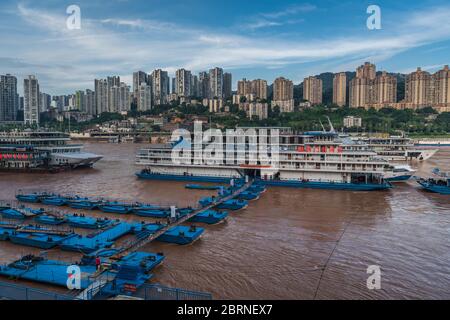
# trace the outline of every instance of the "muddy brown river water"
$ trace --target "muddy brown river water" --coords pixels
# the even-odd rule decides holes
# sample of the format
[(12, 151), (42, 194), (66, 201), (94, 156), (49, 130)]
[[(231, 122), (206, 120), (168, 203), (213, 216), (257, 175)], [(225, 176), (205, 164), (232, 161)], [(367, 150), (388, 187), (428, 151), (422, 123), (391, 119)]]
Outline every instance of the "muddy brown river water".
[[(201, 239), (188, 247), (154, 242), (140, 250), (165, 253), (166, 259), (163, 265), (155, 270), (152, 282), (170, 286), (209, 292), (219, 299), (405, 299), (450, 299), (450, 197), (422, 191), (414, 180), (384, 192), (358, 192), (300, 189), (272, 187), (256, 201), (251, 202), (247, 209), (231, 213), (226, 223), (207, 227)], [(213, 194), (209, 191), (187, 190), (182, 182), (139, 181), (134, 174), (138, 169), (134, 164), (135, 151), (143, 145), (133, 144), (107, 144), (85, 143), (85, 149), (105, 156), (92, 168), (54, 174), (32, 174), (0, 173), (0, 199), (13, 200), (18, 189), (27, 188), (151, 202), (184, 205), (194, 204), (201, 196)], [(418, 175), (425, 176), (435, 167), (450, 171), (450, 149), (441, 149), (432, 159), (418, 165)], [(27, 253), (39, 254), (39, 250), (0, 241), (0, 263), (7, 263)], [(368, 276), (366, 272), (368, 265), (378, 265), (381, 269), (381, 290), (369, 290), (365, 284)], [(48, 257), (75, 262), (80, 255), (53, 249), (48, 252)], [(102, 216), (106, 214), (94, 211), (87, 214)], [(127, 216), (128, 220), (143, 220), (134, 216)]]

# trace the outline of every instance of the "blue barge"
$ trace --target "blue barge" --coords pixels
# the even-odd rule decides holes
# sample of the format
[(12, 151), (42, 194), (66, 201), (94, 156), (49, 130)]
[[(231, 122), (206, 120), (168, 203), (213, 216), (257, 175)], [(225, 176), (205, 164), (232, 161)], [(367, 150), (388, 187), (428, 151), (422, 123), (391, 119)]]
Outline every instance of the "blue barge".
[(132, 212), (133, 210), (133, 213), (139, 216), (148, 217), (161, 218), (165, 218), (169, 216), (170, 214), (170, 209), (164, 208), (158, 207), (160, 206), (148, 205), (140, 205), (133, 207)]
[[(300, 188), (326, 189), (333, 190), (362, 191), (373, 191), (386, 190), (392, 188), (392, 184), (387, 181), (380, 183), (349, 183), (334, 182), (298, 180), (260, 180), (261, 185), (266, 186), (291, 187)], [(229, 183), (233, 178), (226, 178), (210, 176), (193, 176), (185, 175), (163, 174), (151, 173), (142, 171), (135, 174), (137, 177), (142, 179), (157, 180), (182, 181), (210, 182), (217, 183)]]
[(67, 204), (67, 200), (65, 197), (57, 196), (50, 196), (46, 197), (42, 197), (41, 201), (43, 204), (57, 206), (62, 206)]
[(98, 206), (101, 211), (109, 213), (113, 213), (126, 214), (130, 213), (133, 209), (132, 205), (125, 203), (114, 201), (110, 201), (112, 202), (108, 202), (101, 204)]
[(36, 226), (27, 226), (16, 230), (11, 234), (9, 235), (9, 239), (12, 243), (44, 249), (49, 249), (54, 247), (58, 245), (63, 241), (67, 241), (77, 236), (73, 233), (67, 232), (62, 232), (51, 230)]
[(58, 225), (62, 224), (66, 222), (66, 218), (57, 216), (44, 214), (35, 218), (34, 221), (41, 224), (48, 225)]
[(87, 200), (74, 200), (68, 201), (69, 208), (70, 207), (75, 209), (79, 209), (92, 210), (99, 209), (99, 205), (103, 202), (99, 201), (95, 201), (86, 199)]
[(222, 186), (211, 185), (207, 185), (191, 184), (186, 184), (185, 187), (187, 189), (208, 190), (218, 190), (222, 188)]
[[(238, 210), (244, 208), (248, 206), (248, 201), (244, 200), (235, 199), (231, 199), (221, 203), (215, 207), (219, 209)], [(214, 203), (217, 199), (213, 197), (205, 197), (200, 200), (199, 199), (199, 204), (204, 207)]]
[(215, 224), (219, 223), (223, 221), (227, 218), (228, 214), (228, 212), (224, 211), (220, 212), (213, 210), (206, 210), (194, 216), (187, 221), (191, 222), (195, 222), (209, 224)]
[[(67, 287), (68, 276), (67, 272), (68, 268), (71, 264), (63, 262), (51, 260), (47, 260), (41, 257), (36, 257), (29, 255), (31, 256), (26, 256), (12, 263), (0, 267), (0, 275), (15, 278), (22, 279), (59, 286)], [(90, 265), (80, 266), (81, 272), (81, 289), (85, 289), (89, 286), (91, 282), (89, 278), (96, 272), (96, 267)]]
[(9, 208), (1, 210), (0, 211), (1, 214), (3, 218), (10, 219), (24, 219), (28, 217), (36, 216), (41, 214), (45, 211), (42, 209), (36, 209), (26, 208), (22, 206), (18, 208)]
[(134, 225), (124, 222), (117, 222), (117, 223), (103, 230), (96, 233), (85, 236), (80, 235), (76, 235), (76, 236), (61, 242), (60, 245), (62, 250), (80, 252), (85, 253), (89, 253), (101, 249), (111, 247), (114, 243), (115, 240), (121, 237), (134, 231)]
[(13, 225), (5, 223), (0, 222), (0, 241), (6, 241), (10, 239), (10, 235), (15, 232), (15, 231), (18, 227), (15, 225)]
[(171, 243), (175, 243), (180, 245), (184, 245), (189, 244), (199, 239), (201, 235), (204, 231), (204, 228), (193, 226), (189, 227), (180, 225), (171, 228), (166, 232), (157, 238), (158, 241)]
[(113, 221), (107, 218), (101, 218), (87, 217), (83, 215), (73, 214), (69, 215), (66, 215), (66, 220), (68, 224), (72, 227), (76, 228), (97, 229), (101, 229), (109, 226), (112, 222)]

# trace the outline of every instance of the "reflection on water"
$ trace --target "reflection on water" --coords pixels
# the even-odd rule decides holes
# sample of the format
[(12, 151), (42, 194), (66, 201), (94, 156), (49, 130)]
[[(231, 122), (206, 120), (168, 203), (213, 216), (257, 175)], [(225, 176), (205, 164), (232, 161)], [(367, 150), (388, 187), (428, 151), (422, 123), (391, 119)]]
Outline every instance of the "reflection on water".
[[(165, 264), (156, 270), (153, 281), (166, 285), (211, 292), (215, 298), (313, 299), (316, 292), (319, 299), (409, 298), (450, 298), (450, 197), (423, 192), (415, 182), (411, 181), (386, 192), (354, 192), (281, 188), (272, 187), (245, 210), (232, 213), (226, 223), (208, 227), (201, 240), (188, 247), (154, 242), (141, 249), (167, 254)], [(133, 174), (139, 169), (134, 166), (134, 157), (139, 145), (86, 144), (86, 149), (106, 156), (94, 169), (79, 170), (57, 174), (0, 174), (0, 199), (13, 199), (17, 189), (30, 187), (69, 193), (77, 193), (161, 203), (192, 204), (202, 196), (213, 194), (209, 191), (185, 190), (183, 182), (138, 181)], [(418, 175), (425, 176), (435, 167), (450, 171), (450, 149), (442, 149), (435, 157), (418, 166)], [(4, 263), (27, 253), (38, 253), (39, 250), (0, 242), (0, 262)], [(382, 290), (367, 290), (366, 285), (368, 265), (380, 265), (382, 273)], [(48, 252), (49, 257), (70, 261), (79, 260), (79, 255), (55, 249)], [(149, 220), (130, 216), (128, 220)], [(90, 212), (91, 215), (104, 216), (101, 212)]]

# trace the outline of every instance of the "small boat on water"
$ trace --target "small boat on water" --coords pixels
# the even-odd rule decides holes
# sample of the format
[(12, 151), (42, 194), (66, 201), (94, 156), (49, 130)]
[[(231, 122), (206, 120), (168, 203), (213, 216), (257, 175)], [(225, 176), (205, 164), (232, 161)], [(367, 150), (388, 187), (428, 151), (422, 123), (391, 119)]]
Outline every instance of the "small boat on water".
[(54, 247), (58, 245), (63, 241), (76, 236), (73, 232), (64, 232), (52, 230), (44, 228), (37, 226), (27, 226), (18, 229), (13, 232), (9, 237), (10, 241), (17, 244), (45, 249), (49, 249)]
[(53, 215), (44, 214), (39, 216), (34, 219), (36, 223), (47, 225), (58, 225), (62, 224), (66, 222), (66, 220), (64, 217), (60, 217), (55, 215)]
[(190, 189), (207, 190), (218, 190), (222, 188), (222, 186), (209, 185), (191, 184), (186, 184), (185, 187), (186, 189)]
[(102, 204), (99, 205), (99, 209), (104, 212), (111, 213), (127, 214), (133, 211), (133, 206), (129, 204), (121, 202), (113, 201), (109, 202), (106, 202)]
[(17, 225), (9, 224), (0, 222), (0, 241), (4, 241), (9, 240), (9, 236), (13, 233), (15, 232), (15, 231), (18, 227)]
[(66, 198), (62, 196), (54, 195), (55, 196), (42, 197), (41, 201), (43, 204), (57, 206), (62, 206), (67, 204), (67, 200)]
[(3, 218), (10, 219), (24, 219), (29, 217), (33, 217), (39, 215), (40, 215), (45, 211), (42, 209), (38, 209), (26, 208), (22, 206), (18, 207), (20, 208), (12, 208), (1, 210), (1, 214)]
[(386, 173), (385, 177), (384, 177), (386, 181), (391, 182), (404, 182), (408, 181), (415, 173), (417, 171), (413, 169), (408, 165), (394, 165), (394, 169), (390, 172)]
[(97, 229), (101, 229), (106, 227), (112, 223), (112, 220), (111, 220), (107, 218), (101, 218), (87, 217), (83, 215), (76, 214), (72, 214), (70, 215), (66, 215), (66, 217), (68, 224), (72, 227), (76, 228)]
[(180, 225), (171, 228), (166, 232), (157, 238), (158, 241), (178, 244), (182, 245), (189, 244), (197, 240), (201, 235), (204, 231), (204, 228), (193, 226), (190, 227), (186, 226)]
[(417, 181), (424, 189), (428, 191), (445, 195), (450, 195), (450, 174), (441, 172), (438, 168), (436, 168), (431, 172), (437, 177), (435, 178), (430, 178), (426, 179), (422, 178), (417, 180)]
[(94, 210), (99, 208), (99, 205), (103, 202), (99, 200), (90, 200), (87, 198), (85, 199), (69, 200), (68, 203), (69, 207), (76, 209)]
[(16, 199), (23, 202), (36, 203), (40, 202), (41, 198), (39, 194), (35, 193), (31, 193), (27, 194), (20, 194), (16, 195)]
[(192, 222), (194, 222), (210, 224), (216, 224), (221, 222), (227, 218), (228, 214), (229, 213), (225, 211), (219, 212), (221, 211), (210, 210), (206, 210), (194, 216), (187, 221)]
[[(248, 201), (244, 200), (236, 199), (232, 199), (221, 203), (216, 206), (216, 208), (221, 209), (238, 210), (248, 206)], [(214, 197), (203, 197), (199, 202), (202, 207), (205, 207), (212, 204), (216, 202), (216, 198)]]

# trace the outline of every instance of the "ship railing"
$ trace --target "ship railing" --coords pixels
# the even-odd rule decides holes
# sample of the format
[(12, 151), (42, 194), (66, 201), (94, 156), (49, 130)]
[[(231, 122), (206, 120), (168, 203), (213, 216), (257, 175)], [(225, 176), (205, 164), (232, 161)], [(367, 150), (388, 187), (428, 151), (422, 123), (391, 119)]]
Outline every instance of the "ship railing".
[(0, 282), (0, 298), (11, 300), (76, 300), (76, 298), (72, 296), (38, 289), (27, 286), (12, 283)]

